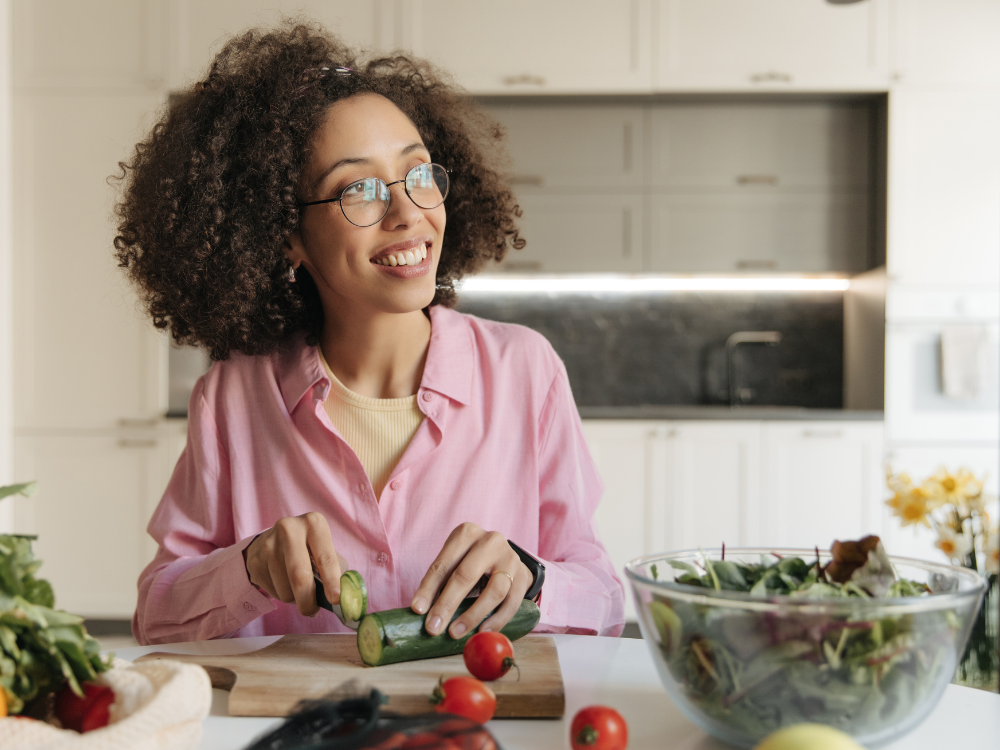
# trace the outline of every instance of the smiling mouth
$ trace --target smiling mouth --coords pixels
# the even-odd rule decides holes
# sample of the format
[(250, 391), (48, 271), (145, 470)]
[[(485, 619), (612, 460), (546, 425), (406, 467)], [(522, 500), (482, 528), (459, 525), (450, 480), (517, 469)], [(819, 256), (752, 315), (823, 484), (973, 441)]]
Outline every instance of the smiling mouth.
[(412, 249), (382, 256), (371, 261), (371, 262), (385, 266), (408, 266), (419, 265), (427, 256), (427, 245), (425, 241)]

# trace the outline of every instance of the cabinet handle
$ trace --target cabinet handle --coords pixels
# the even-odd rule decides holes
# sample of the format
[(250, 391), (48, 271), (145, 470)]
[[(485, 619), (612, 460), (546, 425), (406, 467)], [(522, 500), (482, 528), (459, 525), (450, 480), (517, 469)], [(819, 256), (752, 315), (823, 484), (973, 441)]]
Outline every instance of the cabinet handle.
[(755, 174), (737, 175), (736, 182), (740, 185), (771, 185), (773, 186), (778, 184), (778, 177), (775, 175)]
[(507, 76), (502, 79), (503, 83), (508, 86), (523, 85), (532, 85), (543, 86), (547, 83), (545, 77), (528, 74)]
[(751, 74), (750, 79), (751, 83), (766, 83), (771, 82), (788, 83), (792, 82), (793, 76), (787, 73), (775, 71), (768, 71), (759, 73)]
[(657, 438), (666, 439), (678, 437), (678, 430), (675, 428), (668, 428), (661, 427), (651, 430), (649, 436), (652, 438)]
[(501, 270), (507, 272), (529, 272), (542, 270), (542, 263), (539, 261), (505, 261), (501, 266)]
[(542, 186), (544, 182), (542, 175), (514, 175), (511, 179), (512, 184), (521, 185)]
[(121, 448), (154, 448), (158, 446), (158, 441), (154, 439), (118, 439), (118, 446)]
[(623, 211), (623, 257), (628, 258), (632, 256), (632, 216), (630, 208)]
[(803, 430), (802, 437), (809, 438), (824, 438), (829, 439), (842, 437), (842, 430), (836, 429), (832, 430)]
[(157, 418), (138, 419), (126, 418), (122, 418), (118, 420), (118, 426), (125, 428), (153, 428), (157, 426), (158, 422)]
[(777, 261), (773, 260), (766, 260), (762, 259), (758, 260), (754, 259), (749, 259), (747, 260), (739, 260), (736, 265), (738, 270), (755, 270), (759, 271), (764, 270), (777, 270)]

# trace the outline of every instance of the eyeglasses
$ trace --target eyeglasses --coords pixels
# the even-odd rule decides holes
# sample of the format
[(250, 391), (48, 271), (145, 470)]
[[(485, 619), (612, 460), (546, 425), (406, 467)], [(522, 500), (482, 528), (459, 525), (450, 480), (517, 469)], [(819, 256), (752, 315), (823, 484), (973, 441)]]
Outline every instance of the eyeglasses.
[(391, 199), (389, 187), (402, 183), (406, 193), (414, 204), (423, 209), (436, 208), (444, 202), (449, 190), (449, 170), (438, 164), (426, 163), (417, 165), (408, 171), (404, 179), (389, 183), (377, 178), (366, 178), (352, 183), (343, 190), (338, 198), (302, 203), (302, 207), (338, 202), (345, 217), (351, 224), (360, 227), (372, 226), (380, 222), (388, 212)]

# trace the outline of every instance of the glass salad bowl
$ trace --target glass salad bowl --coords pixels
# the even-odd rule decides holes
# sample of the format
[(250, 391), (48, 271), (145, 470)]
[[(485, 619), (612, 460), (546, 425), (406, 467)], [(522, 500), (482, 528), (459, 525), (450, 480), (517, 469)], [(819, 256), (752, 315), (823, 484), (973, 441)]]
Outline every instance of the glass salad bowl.
[[(667, 693), (686, 716), (715, 737), (738, 747), (749, 748), (780, 727), (802, 722), (824, 723), (844, 731), (865, 747), (876, 748), (908, 733), (930, 713), (952, 678), (987, 586), (979, 575), (965, 568), (889, 556), (897, 577), (928, 587), (921, 595), (882, 598), (825, 596), (821, 585), (808, 596), (726, 590), (726, 580), (739, 565), (773, 566), (780, 560), (792, 575), (803, 575), (801, 563), (827, 565), (832, 555), (812, 550), (760, 549), (727, 549), (724, 558), (720, 550), (686, 551), (639, 557), (626, 565), (642, 633)], [(710, 583), (710, 588), (677, 581), (693, 574)]]

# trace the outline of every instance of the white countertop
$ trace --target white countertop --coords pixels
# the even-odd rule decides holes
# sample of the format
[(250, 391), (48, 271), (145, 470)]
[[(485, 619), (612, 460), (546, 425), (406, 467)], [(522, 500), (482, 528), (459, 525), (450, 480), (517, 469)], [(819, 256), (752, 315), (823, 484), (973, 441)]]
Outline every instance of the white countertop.
[[(487, 725), (505, 750), (558, 750), (569, 748), (568, 727), (576, 711), (589, 704), (611, 705), (623, 715), (629, 726), (629, 750), (726, 750), (730, 747), (714, 739), (685, 718), (669, 699), (658, 678), (645, 643), (641, 640), (564, 635), (555, 636), (565, 685), (566, 713), (562, 720), (493, 720)], [(995, 747), (1000, 734), (1000, 695), (950, 684), (932, 714), (910, 734), (885, 748), (889, 750), (933, 750), (961, 745), (964, 750)], [(207, 750), (239, 750), (260, 734), (280, 723), (281, 719), (228, 717), (228, 693), (214, 689), (211, 716), (206, 719), (200, 748)], [(256, 650), (276, 641), (278, 637), (261, 637), (119, 649), (116, 656), (129, 660), (154, 651), (178, 653), (231, 654)]]

